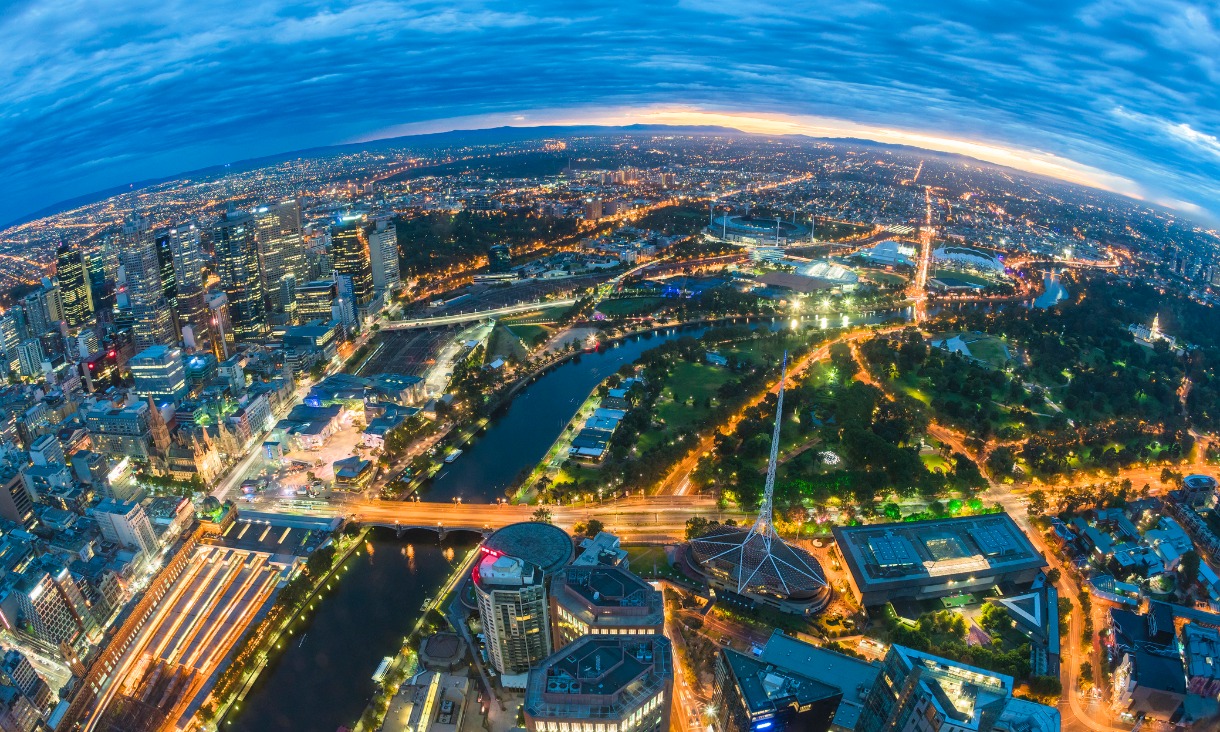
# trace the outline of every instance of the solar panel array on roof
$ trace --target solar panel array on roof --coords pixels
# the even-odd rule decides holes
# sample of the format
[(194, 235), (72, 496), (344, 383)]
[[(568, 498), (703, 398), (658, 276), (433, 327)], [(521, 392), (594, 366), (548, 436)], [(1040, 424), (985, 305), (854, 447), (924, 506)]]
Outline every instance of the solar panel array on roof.
[(903, 537), (892, 534), (887, 534), (870, 538), (867, 542), (877, 564), (882, 567), (897, 567), (915, 565), (918, 560), (917, 554), (909, 541)]
[(984, 523), (969, 528), (968, 533), (974, 540), (984, 555), (991, 557), (1017, 553), (1018, 548), (1014, 543), (1010, 534), (1003, 526), (997, 523)]

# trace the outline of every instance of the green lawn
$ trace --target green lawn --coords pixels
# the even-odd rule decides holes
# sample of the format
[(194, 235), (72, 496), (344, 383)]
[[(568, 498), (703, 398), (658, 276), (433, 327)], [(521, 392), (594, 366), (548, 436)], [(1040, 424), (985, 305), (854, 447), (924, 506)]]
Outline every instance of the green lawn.
[(972, 340), (968, 340), (968, 347), (975, 358), (986, 362), (998, 368), (1003, 366), (1009, 361), (1009, 355), (1004, 343), (999, 339), (992, 336), (987, 336)]
[(938, 453), (933, 453), (929, 454), (921, 454), (921, 458), (926, 468), (930, 471), (939, 471), (947, 473), (952, 469), (949, 463)]
[(907, 278), (895, 274), (883, 272), (869, 271), (864, 274), (866, 278), (880, 285), (901, 285), (907, 283)]
[(653, 312), (665, 301), (661, 297), (629, 297), (602, 300), (597, 306), (596, 310), (608, 316), (629, 316)]
[(517, 336), (508, 327), (497, 324), (494, 329), (489, 339), (485, 362), (490, 363), (497, 358), (512, 359), (521, 362), (527, 355)]
[(714, 405), (717, 390), (732, 378), (732, 373), (724, 369), (700, 363), (680, 362), (675, 368), (667, 382), (657, 403), (655, 414), (658, 419), (662, 420), (670, 431), (682, 432), (705, 421), (710, 410), (706, 407), (709, 397)]
[(540, 325), (524, 324), (510, 326), (511, 331), (528, 345), (533, 345), (535, 339), (541, 336), (548, 337), (554, 332), (553, 329)]
[(970, 273), (953, 270), (941, 269), (937, 269), (932, 273), (931, 278), (944, 278), (963, 282), (983, 287), (995, 284), (992, 280), (976, 275)]

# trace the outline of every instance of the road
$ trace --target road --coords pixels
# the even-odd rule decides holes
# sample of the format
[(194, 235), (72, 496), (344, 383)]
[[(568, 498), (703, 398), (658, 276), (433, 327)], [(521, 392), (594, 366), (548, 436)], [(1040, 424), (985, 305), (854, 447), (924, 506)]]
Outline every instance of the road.
[[(749, 402), (726, 422), (704, 436), (681, 461), (672, 468), (669, 473), (657, 486), (656, 493), (660, 495), (688, 495), (691, 489), (690, 477), (702, 456), (714, 447), (717, 435), (731, 433), (744, 414), (759, 404), (769, 393), (777, 393), (780, 386), (778, 382)], [(851, 343), (863, 338), (891, 331), (895, 328), (877, 330), (871, 329), (853, 331), (842, 335), (824, 344), (808, 354), (788, 369), (788, 380), (796, 379), (813, 364), (829, 357), (829, 350), (832, 345), (839, 342)]]
[(544, 307), (569, 306), (576, 302), (576, 298), (563, 298), (565, 299), (546, 300), (510, 305), (492, 309), (425, 318), (383, 322), (381, 330), (407, 330), (437, 327), (466, 323), (486, 319), (534, 311)]
[[(608, 530), (626, 540), (647, 541), (671, 541), (684, 539), (687, 519), (697, 516), (720, 520), (731, 518), (741, 521), (747, 517), (743, 513), (719, 509), (714, 498), (701, 496), (679, 497), (633, 497), (583, 505), (546, 506), (555, 524), (569, 530), (576, 524), (597, 518)], [(315, 516), (349, 516), (361, 522), (388, 526), (493, 529), (521, 521), (529, 521), (538, 507), (529, 505), (411, 501), (383, 501), (359, 499), (321, 504), (313, 511), (275, 511)]]

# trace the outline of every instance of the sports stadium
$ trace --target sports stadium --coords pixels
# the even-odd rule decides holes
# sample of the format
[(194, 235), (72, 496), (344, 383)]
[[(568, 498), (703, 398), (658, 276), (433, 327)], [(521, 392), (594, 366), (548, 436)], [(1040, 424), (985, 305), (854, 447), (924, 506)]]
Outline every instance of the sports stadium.
[(785, 246), (799, 242), (806, 242), (810, 237), (810, 230), (807, 226), (777, 218), (755, 217), (749, 214), (735, 215), (726, 213), (715, 217), (705, 231), (711, 236), (727, 242), (751, 246)]

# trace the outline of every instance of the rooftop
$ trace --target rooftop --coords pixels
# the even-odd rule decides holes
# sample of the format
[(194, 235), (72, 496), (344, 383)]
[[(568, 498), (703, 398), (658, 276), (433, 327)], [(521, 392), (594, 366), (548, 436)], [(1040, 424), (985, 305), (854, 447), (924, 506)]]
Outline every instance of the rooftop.
[(789, 666), (780, 666), (752, 657), (726, 647), (723, 651), (725, 661), (735, 680), (744, 702), (753, 715), (791, 706), (803, 707), (817, 701), (838, 696), (842, 693), (839, 688), (815, 679)]
[(939, 584), (955, 576), (1016, 571), (1044, 567), (1045, 562), (1007, 513), (968, 517), (833, 528), (835, 538), (855, 579), (863, 591), (874, 591), (897, 585)]
[(546, 576), (552, 575), (571, 560), (574, 550), (571, 538), (565, 531), (551, 524), (539, 522), (521, 522), (503, 527), (492, 534), (483, 542), (483, 549), (497, 554), (528, 558), (533, 563), (540, 567)]
[(615, 566), (597, 565), (580, 567), (570, 566), (558, 572), (552, 584), (552, 593), (559, 602), (563, 603), (568, 593), (575, 596), (588, 612), (587, 622), (607, 620), (606, 616), (621, 617), (636, 625), (643, 623), (663, 624), (663, 605), (661, 593), (631, 572)]
[(587, 636), (567, 646), (530, 672), (525, 695), (525, 712), (535, 718), (557, 717), (578, 718), (589, 720), (618, 719), (672, 683), (673, 672), (670, 642), (661, 635), (640, 636)]

